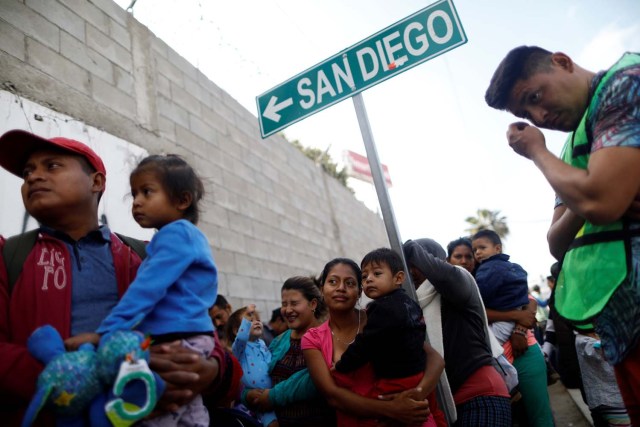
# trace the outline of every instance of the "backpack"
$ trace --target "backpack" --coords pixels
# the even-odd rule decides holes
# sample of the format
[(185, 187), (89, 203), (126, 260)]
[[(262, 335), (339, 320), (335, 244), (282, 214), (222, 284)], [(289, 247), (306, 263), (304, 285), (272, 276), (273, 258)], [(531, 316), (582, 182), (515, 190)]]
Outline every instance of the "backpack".
[[(8, 238), (5, 242), (2, 252), (3, 257), (7, 271), (8, 285), (8, 294), (11, 295), (12, 290), (22, 270), (24, 262), (34, 246), (40, 230), (36, 229)], [(142, 259), (146, 258), (146, 242), (127, 236), (118, 233), (114, 233)]]

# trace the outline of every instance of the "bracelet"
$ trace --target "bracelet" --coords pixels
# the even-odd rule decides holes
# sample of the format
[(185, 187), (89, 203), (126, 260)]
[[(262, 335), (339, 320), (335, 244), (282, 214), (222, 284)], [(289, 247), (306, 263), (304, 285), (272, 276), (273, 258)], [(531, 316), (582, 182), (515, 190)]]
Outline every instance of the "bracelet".
[(520, 334), (521, 335), (526, 336), (528, 331), (527, 329), (519, 326), (516, 326), (514, 329), (514, 333)]

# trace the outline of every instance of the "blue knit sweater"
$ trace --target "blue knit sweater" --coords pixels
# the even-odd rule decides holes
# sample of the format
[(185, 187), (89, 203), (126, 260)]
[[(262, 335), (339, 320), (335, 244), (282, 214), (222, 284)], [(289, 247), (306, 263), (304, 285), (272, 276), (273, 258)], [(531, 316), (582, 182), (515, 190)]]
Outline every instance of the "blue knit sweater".
[(185, 220), (179, 220), (163, 226), (154, 236), (146, 248), (147, 256), (140, 267), (136, 277), (120, 301), (98, 328), (97, 333), (103, 334), (124, 329), (136, 329), (152, 335), (191, 333), (204, 333), (213, 331), (212, 321), (208, 314), (208, 308), (212, 306), (217, 296), (217, 271), (206, 236), (193, 224)]

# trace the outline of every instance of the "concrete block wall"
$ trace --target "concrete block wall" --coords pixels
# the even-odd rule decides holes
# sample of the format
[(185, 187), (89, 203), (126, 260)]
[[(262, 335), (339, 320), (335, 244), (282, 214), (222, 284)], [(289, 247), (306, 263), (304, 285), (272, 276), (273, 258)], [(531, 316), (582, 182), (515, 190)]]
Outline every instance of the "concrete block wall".
[(109, 0), (1, 0), (0, 5), (0, 84), (2, 88), (145, 148), (151, 153), (171, 152), (185, 156), (206, 179), (207, 195), (200, 226), (209, 238), (220, 272), (220, 291), (237, 307), (254, 302), (265, 314), (279, 304), (279, 290), (284, 278), (299, 274), (318, 274), (325, 262), (336, 256), (347, 256), (358, 260), (370, 249), (388, 244), (382, 220), (354, 198), (352, 194), (280, 136), (260, 139), (257, 118), (120, 7)]

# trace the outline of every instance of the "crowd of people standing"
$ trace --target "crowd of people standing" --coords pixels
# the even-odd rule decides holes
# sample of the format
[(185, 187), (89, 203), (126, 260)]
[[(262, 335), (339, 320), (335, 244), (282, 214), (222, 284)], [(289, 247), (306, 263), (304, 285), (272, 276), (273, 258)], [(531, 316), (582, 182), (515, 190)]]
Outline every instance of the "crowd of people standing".
[[(26, 210), (40, 223), (37, 231), (6, 239), (0, 235), (0, 412), (6, 425), (20, 425), (30, 401), (45, 397), (36, 392), (44, 365), (33, 357), (29, 337), (43, 325), (53, 325), (69, 351), (99, 347), (106, 336), (138, 327), (152, 339), (148, 366), (165, 385), (152, 413), (137, 421), (144, 425), (224, 426), (230, 420), (265, 426), (370, 426), (376, 425), (469, 426), (554, 426), (547, 386), (550, 364), (562, 371), (552, 353), (560, 348), (552, 333), (564, 323), (571, 330), (583, 393), (598, 425), (640, 425), (640, 161), (640, 56), (628, 53), (606, 72), (593, 73), (578, 66), (566, 55), (524, 45), (509, 52), (493, 76), (485, 99), (491, 107), (507, 110), (537, 126), (571, 132), (560, 159), (547, 150), (541, 130), (525, 122), (510, 124), (506, 137), (516, 152), (534, 161), (558, 196), (548, 236), (550, 251), (559, 261), (550, 313), (543, 330), (536, 316), (543, 299), (529, 294), (526, 271), (503, 253), (500, 237), (489, 229), (451, 242), (446, 251), (434, 240), (423, 238), (405, 241), (401, 255), (387, 248), (373, 249), (360, 262), (338, 257), (326, 263), (319, 276), (294, 276), (283, 281), (280, 304), (265, 327), (254, 304), (235, 310), (217, 291), (217, 269), (206, 237), (197, 227), (204, 185), (192, 167), (177, 155), (153, 155), (141, 160), (130, 176), (133, 217), (140, 226), (159, 230), (148, 244), (115, 233), (98, 221), (98, 205), (106, 186), (107, 169), (98, 155), (81, 142), (62, 137), (48, 139), (17, 129), (0, 136), (0, 166), (23, 180), (21, 191)], [(66, 391), (37, 406), (34, 426), (98, 424), (104, 416), (84, 407), (68, 411), (74, 396)], [(405, 275), (410, 275), (418, 300), (407, 296)], [(372, 300), (366, 308), (358, 306), (363, 293)]]

